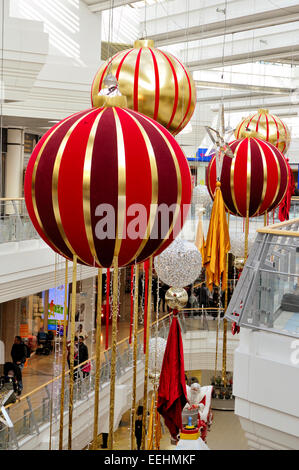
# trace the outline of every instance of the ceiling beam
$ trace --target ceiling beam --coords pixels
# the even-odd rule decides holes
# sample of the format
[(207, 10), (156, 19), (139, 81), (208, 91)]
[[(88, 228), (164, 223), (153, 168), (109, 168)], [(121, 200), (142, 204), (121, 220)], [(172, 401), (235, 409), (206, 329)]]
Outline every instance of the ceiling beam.
[[(224, 101), (228, 102), (235, 101), (239, 101), (237, 100), (243, 101), (249, 99), (257, 99), (261, 98), (262, 99), (265, 97), (269, 98), (269, 97), (273, 98), (273, 94), (261, 93), (240, 93), (236, 94), (228, 95), (223, 96), (223, 97), (219, 95), (217, 96), (209, 96), (201, 98), (199, 97), (197, 98), (197, 102), (202, 103), (217, 103), (220, 101)], [(275, 99), (277, 97), (284, 97), (287, 95), (284, 94), (280, 95), (275, 95)]]
[[(290, 109), (296, 106), (289, 102), (269, 103), (251, 104), (236, 106), (231, 106), (228, 108), (224, 108), (224, 111), (229, 112), (236, 112), (246, 110), (256, 110), (259, 108), (269, 109), (271, 110), (274, 108), (283, 108)], [(211, 110), (214, 112), (219, 112), (219, 107), (213, 106), (212, 105)], [(290, 111), (286, 114), (290, 115)]]
[(252, 91), (257, 93), (261, 92), (269, 94), (276, 94), (280, 95), (283, 94), (288, 95), (296, 89), (284, 87), (278, 87), (259, 85), (242, 84), (225, 82), (219, 82), (203, 80), (195, 80), (195, 84), (197, 88), (210, 89), (222, 89)]
[(299, 21), (299, 5), (295, 5), (287, 8), (287, 9), (280, 8), (269, 11), (230, 19), (226, 21), (220, 21), (188, 28), (180, 29), (159, 34), (153, 35), (151, 37), (155, 42), (156, 46), (163, 46), (177, 43), (181, 43), (221, 36), (225, 34), (230, 34), (279, 25)]
[(231, 55), (227, 55), (223, 57), (214, 57), (190, 62), (186, 64), (189, 70), (193, 71), (207, 69), (212, 69), (217, 67), (234, 65), (244, 63), (261, 61), (274, 62), (279, 60), (281, 62), (283, 58), (289, 59), (292, 58), (294, 64), (299, 58), (299, 46), (284, 46), (286, 47), (274, 48), (270, 49), (270, 48), (257, 51), (253, 51), (252, 53), (247, 52), (238, 54)]
[[(100, 12), (111, 9), (111, 0), (105, 0), (101, 1), (92, 4), (87, 0), (84, 2), (87, 3), (90, 11), (94, 12), (95, 13)], [(129, 0), (131, 1), (125, 0), (114, 0), (114, 8), (126, 5), (130, 5), (141, 1), (143, 0)]]

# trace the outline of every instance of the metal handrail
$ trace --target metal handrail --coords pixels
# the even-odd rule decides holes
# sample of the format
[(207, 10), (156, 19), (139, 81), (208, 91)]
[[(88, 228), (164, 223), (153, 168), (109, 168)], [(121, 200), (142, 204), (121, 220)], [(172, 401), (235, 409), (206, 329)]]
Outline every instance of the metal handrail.
[(225, 310), (224, 308), (220, 307), (192, 307), (194, 308), (190, 307), (192, 308), (185, 308), (181, 311), (184, 311), (182, 312), (192, 310), (192, 311), (196, 310), (200, 311), (213, 310), (213, 311), (217, 310), (221, 310), (221, 311)]
[(11, 197), (13, 198), (6, 197), (2, 197), (1, 199), (0, 197), (0, 202), (3, 201), (3, 202), (12, 201), (23, 201), (26, 199), (23, 197)]
[[(42, 385), (36, 388), (30, 392), (24, 395), (19, 399), (18, 398), (16, 403), (20, 403), (22, 400), (26, 399), (32, 395), (53, 383), (57, 381), (61, 378), (63, 374), (61, 372), (61, 374)], [(74, 371), (80, 368), (85, 364), (96, 359), (96, 355), (93, 355), (93, 356), (89, 358), (85, 361), (81, 363), (74, 367)], [(168, 313), (160, 319), (151, 323), (151, 327), (152, 327), (157, 323), (163, 322), (166, 318), (170, 317), (172, 313)], [(129, 336), (122, 340), (117, 343), (117, 347), (129, 340)], [(109, 348), (102, 351), (101, 350), (101, 354), (104, 354), (110, 350), (111, 350), (111, 346)], [(6, 404), (5, 409), (12, 407), (15, 403), (11, 403), (7, 405)], [(144, 331), (144, 327), (138, 331), (138, 335), (142, 333)], [(65, 376), (69, 375), (70, 371), (70, 370), (65, 371)]]
[(296, 230), (296, 232), (289, 230), (282, 230), (288, 226), (292, 226), (294, 224), (299, 223), (299, 218), (294, 218), (296, 219), (290, 219), (290, 220), (271, 225), (261, 228), (257, 229), (258, 234), (259, 233), (263, 233), (277, 235), (286, 235), (294, 237), (298, 237), (299, 235), (299, 234)]

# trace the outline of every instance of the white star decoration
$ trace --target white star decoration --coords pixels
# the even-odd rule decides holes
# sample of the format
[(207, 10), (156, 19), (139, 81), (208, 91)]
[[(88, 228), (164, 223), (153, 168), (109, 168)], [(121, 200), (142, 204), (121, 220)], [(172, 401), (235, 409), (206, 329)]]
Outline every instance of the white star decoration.
[(217, 129), (214, 129), (208, 126), (205, 126), (207, 132), (212, 142), (205, 155), (208, 156), (214, 150), (216, 157), (216, 162), (217, 180), (219, 180), (221, 175), (224, 154), (234, 159), (234, 155), (227, 141), (229, 141), (235, 130), (230, 127), (225, 127), (224, 118), (224, 107), (222, 103), (219, 108), (219, 111), (217, 123)]

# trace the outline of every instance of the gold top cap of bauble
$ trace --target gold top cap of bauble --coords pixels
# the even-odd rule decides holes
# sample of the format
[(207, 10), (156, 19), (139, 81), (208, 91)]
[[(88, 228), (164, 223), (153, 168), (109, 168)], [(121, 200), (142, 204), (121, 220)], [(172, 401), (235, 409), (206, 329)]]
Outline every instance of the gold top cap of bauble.
[(127, 98), (120, 93), (118, 81), (114, 75), (108, 72), (104, 80), (104, 88), (100, 90), (100, 91), (97, 95), (93, 97), (93, 103), (95, 107), (118, 107), (123, 108), (127, 107)]
[(94, 107), (100, 108), (103, 107), (113, 107), (126, 108), (127, 106), (127, 100), (126, 96), (120, 95), (122, 96), (117, 96), (101, 95), (97, 94), (99, 95), (93, 97), (94, 105)]
[(260, 108), (259, 110), (258, 108), (258, 113), (261, 114), (268, 114), (269, 112), (269, 110), (267, 109)]
[(154, 48), (154, 41), (150, 39), (139, 39), (134, 42), (134, 48)]

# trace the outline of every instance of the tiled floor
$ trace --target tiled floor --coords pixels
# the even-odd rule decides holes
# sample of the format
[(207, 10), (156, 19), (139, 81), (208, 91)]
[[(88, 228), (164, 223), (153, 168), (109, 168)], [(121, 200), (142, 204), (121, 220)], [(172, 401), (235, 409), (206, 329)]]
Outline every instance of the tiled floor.
[[(247, 450), (248, 448), (246, 439), (238, 418), (233, 412), (219, 411), (213, 411), (214, 417), (213, 423), (207, 437), (207, 444), (211, 450)], [(131, 433), (130, 428), (130, 415), (129, 412), (124, 415), (120, 426), (115, 435), (115, 450), (126, 450), (130, 449), (130, 437)], [(176, 448), (170, 442), (170, 436), (166, 428), (161, 440), (160, 449), (163, 450), (170, 450)]]

